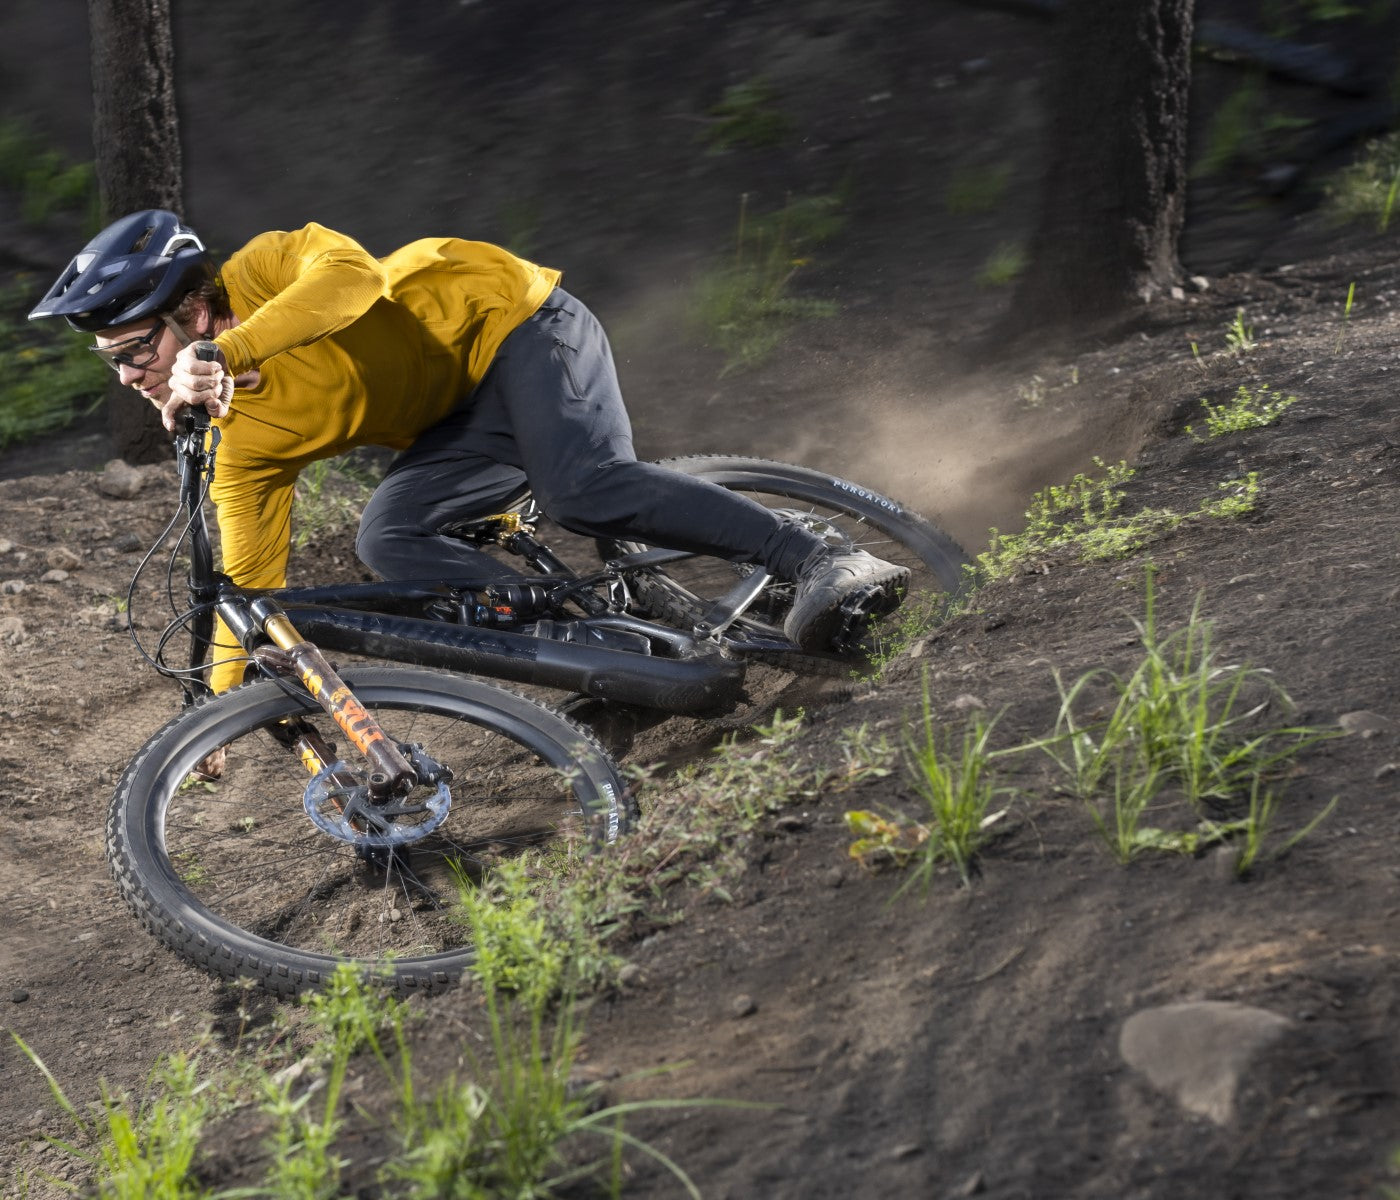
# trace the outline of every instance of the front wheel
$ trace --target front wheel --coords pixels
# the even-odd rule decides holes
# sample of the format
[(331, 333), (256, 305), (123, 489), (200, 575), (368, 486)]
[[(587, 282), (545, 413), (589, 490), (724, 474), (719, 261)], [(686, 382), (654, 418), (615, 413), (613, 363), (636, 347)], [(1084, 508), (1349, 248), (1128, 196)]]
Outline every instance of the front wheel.
[[(307, 722), (329, 743), (345, 738), (309, 697), (273, 681), (253, 682), (185, 710), (146, 743), (120, 779), (108, 816), (107, 851), (115, 879), (126, 901), (152, 934), (183, 958), (222, 977), (248, 977), (277, 994), (294, 995), (322, 985), (338, 963), (349, 960), (401, 992), (430, 990), (453, 983), (474, 956), (460, 898), (494, 862), (523, 848), (551, 846), (567, 853), (615, 840), (625, 825), (624, 785), (617, 768), (589, 734), (561, 715), (513, 692), (460, 675), (402, 667), (369, 667), (345, 672), (346, 683), (394, 741), (418, 746), (453, 777), (427, 804), (382, 819), (377, 837), (344, 817), (339, 781), (353, 777), (353, 768), (315, 780), (286, 744), (288, 722)], [(191, 770), (220, 747), (228, 749), (224, 774), (214, 783), (190, 783)]]
[[(814, 469), (755, 458), (704, 455), (663, 459), (661, 465), (738, 492), (807, 527), (837, 549), (858, 549), (910, 569), (910, 582), (902, 608), (885, 623), (934, 623), (969, 583), (969, 559), (956, 540), (916, 512), (874, 490)], [(637, 573), (635, 589), (639, 603), (651, 615), (683, 627), (691, 626), (753, 566), (698, 556)], [(782, 627), (793, 597), (793, 585), (775, 580), (729, 632), (741, 646), (746, 635), (758, 643), (783, 641)], [(809, 670), (829, 669), (833, 663), (847, 667), (878, 650), (879, 631), (845, 654), (814, 655), (786, 652), (773, 658), (784, 666)], [(603, 547), (604, 554), (645, 549), (639, 542), (622, 542)]]

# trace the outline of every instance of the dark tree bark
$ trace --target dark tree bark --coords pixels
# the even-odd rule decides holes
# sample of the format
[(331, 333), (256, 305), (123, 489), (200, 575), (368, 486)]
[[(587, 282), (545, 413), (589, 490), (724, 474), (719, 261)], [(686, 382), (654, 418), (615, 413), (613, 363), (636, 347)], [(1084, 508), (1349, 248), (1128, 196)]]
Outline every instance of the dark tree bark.
[[(89, 0), (96, 168), (104, 222), (147, 207), (182, 211), (182, 164), (173, 79), (173, 52), (169, 0)], [(108, 395), (109, 430), (116, 453), (132, 463), (165, 461), (169, 456), (169, 441), (155, 409), (131, 389), (114, 384)]]
[(1185, 215), (1187, 115), (1194, 0), (1068, 0), (1055, 27), (1046, 111), (1047, 167), (1038, 225), (1031, 241), (1028, 268), (1013, 299), (1010, 320), (1014, 326), (1060, 326), (1103, 317), (1148, 300), (1180, 279), (1178, 241)]

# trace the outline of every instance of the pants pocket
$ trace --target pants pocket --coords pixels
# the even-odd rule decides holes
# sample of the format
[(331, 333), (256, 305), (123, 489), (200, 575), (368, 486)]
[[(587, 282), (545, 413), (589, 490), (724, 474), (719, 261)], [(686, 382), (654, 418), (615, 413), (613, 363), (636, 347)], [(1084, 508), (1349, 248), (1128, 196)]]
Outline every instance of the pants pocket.
[(584, 397), (584, 392), (580, 385), (575, 369), (574, 361), (577, 351), (556, 335), (552, 338), (554, 342), (554, 354), (560, 365), (573, 398), (582, 401)]

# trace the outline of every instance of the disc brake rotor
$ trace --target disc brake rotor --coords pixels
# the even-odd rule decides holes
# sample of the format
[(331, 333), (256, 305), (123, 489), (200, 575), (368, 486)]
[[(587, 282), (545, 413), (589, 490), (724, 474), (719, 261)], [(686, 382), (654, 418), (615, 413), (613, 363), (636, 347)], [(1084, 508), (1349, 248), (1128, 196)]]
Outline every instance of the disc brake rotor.
[(347, 785), (345, 781), (356, 777), (347, 763), (338, 761), (322, 769), (309, 783), (304, 794), (304, 808), (312, 823), (323, 832), (358, 848), (392, 848), (419, 841), (435, 830), (447, 817), (451, 802), (450, 792), (445, 782), (439, 782), (434, 791), (419, 798), (402, 798), (385, 804), (370, 801), (368, 785)]

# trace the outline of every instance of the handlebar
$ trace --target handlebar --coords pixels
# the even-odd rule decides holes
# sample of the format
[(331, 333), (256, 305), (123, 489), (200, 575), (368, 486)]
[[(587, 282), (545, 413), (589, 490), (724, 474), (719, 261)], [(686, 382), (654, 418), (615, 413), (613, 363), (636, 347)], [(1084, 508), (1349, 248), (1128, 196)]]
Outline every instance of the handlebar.
[[(206, 408), (201, 407), (186, 407), (180, 414), (181, 432), (186, 434), (207, 431), (210, 426), (210, 418)], [(216, 361), (218, 356), (218, 347), (211, 341), (196, 341), (194, 345), (196, 355), (199, 360), (209, 362)]]

